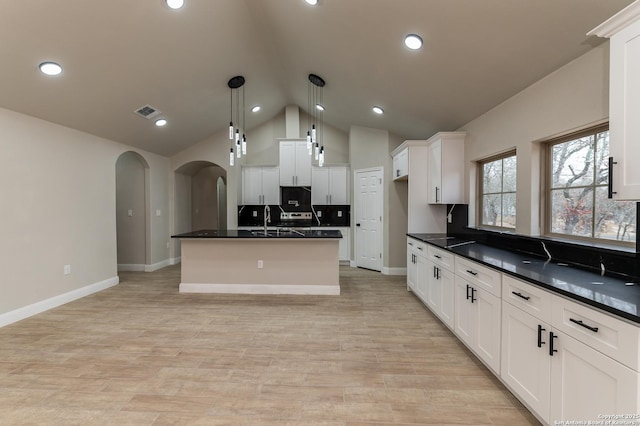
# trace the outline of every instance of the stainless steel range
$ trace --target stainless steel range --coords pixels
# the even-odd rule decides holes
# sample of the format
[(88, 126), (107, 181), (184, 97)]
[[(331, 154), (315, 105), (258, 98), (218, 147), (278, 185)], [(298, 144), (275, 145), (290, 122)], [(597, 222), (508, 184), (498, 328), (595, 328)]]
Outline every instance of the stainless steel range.
[(280, 222), (279, 226), (286, 227), (293, 227), (297, 228), (304, 227), (308, 227), (312, 226), (313, 215), (312, 212), (281, 212), (280, 217)]

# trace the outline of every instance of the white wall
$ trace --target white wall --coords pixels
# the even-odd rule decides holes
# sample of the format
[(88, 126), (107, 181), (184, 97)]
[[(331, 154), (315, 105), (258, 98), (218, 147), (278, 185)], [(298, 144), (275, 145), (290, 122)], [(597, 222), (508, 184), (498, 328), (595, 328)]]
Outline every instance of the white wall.
[(469, 197), (470, 218), (474, 216), (475, 188), (475, 161), (516, 147), (517, 153), (517, 220), (516, 233), (526, 235), (540, 235), (540, 189), (541, 183), (540, 146), (534, 142), (594, 124), (608, 118), (609, 60), (609, 46), (608, 41), (537, 82), (511, 98), (460, 128), (468, 132), (465, 147), (467, 193)]
[[(0, 323), (3, 323), (3, 314), (97, 283), (117, 279), (116, 264), (116, 215), (115, 178), (116, 160), (123, 152), (133, 150), (142, 155), (150, 166), (150, 197), (152, 212), (159, 208), (162, 216), (150, 218), (152, 263), (159, 263), (169, 258), (166, 243), (168, 239), (168, 159), (35, 118), (0, 108), (0, 221), (3, 225), (3, 243), (0, 247), (0, 268), (2, 272), (0, 283)], [(71, 265), (71, 274), (63, 275), (63, 265)]]

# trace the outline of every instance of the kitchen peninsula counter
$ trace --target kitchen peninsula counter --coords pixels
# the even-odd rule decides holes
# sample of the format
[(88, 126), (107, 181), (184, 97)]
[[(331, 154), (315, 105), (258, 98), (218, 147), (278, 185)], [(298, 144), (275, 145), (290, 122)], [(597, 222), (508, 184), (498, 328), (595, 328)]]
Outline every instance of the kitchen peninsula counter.
[(248, 230), (202, 230), (171, 236), (181, 240), (181, 274), (180, 293), (284, 294), (340, 295), (338, 246), (342, 236), (339, 230), (318, 230), (294, 231), (272, 230), (266, 231), (257, 229), (252, 231)]

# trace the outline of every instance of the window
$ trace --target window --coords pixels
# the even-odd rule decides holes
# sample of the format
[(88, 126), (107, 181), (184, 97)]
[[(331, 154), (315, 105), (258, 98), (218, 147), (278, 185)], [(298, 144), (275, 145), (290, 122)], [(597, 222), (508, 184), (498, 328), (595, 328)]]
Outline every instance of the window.
[(510, 230), (515, 229), (516, 221), (516, 166), (517, 164), (515, 152), (511, 152), (503, 156), (480, 162), (481, 183), (480, 196), (481, 214), (480, 223), (484, 226), (503, 228)]
[(547, 233), (573, 238), (591, 240), (595, 239), (630, 243), (636, 243), (636, 202), (614, 201), (608, 198), (608, 188), (609, 172), (608, 167), (609, 145), (609, 135), (608, 126), (603, 126), (548, 143), (548, 204), (547, 225)]

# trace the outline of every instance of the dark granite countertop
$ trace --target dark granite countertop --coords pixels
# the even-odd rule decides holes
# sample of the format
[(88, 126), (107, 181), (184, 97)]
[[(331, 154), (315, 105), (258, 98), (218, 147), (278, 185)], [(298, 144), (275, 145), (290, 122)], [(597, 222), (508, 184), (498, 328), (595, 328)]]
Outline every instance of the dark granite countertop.
[(475, 261), (520, 279), (575, 300), (580, 301), (636, 323), (640, 323), (640, 284), (636, 282), (631, 283), (617, 277), (605, 275), (530, 255), (504, 250), (486, 245), (448, 237), (443, 234), (406, 234), (411, 237), (429, 244), (448, 250), (455, 254)]
[(338, 239), (342, 238), (341, 232), (337, 230), (317, 230), (293, 231), (269, 230), (265, 236), (264, 229), (257, 229), (255, 230), (200, 230), (181, 234), (173, 235), (172, 238), (218, 239), (228, 238), (253, 239), (258, 238), (262, 239), (267, 238), (292, 239), (312, 238), (319, 239)]

